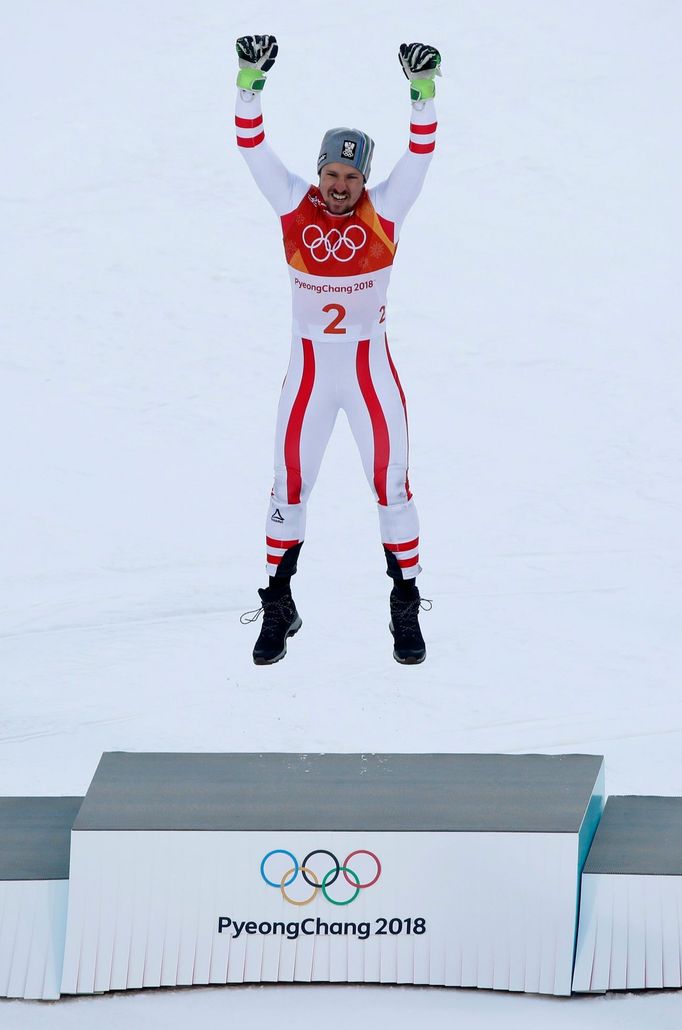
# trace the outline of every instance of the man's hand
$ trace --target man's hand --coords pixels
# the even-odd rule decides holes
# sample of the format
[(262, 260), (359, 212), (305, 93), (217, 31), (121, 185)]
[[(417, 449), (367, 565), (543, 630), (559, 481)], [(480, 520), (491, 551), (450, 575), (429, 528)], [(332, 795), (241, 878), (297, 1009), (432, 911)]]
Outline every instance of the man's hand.
[(278, 45), (274, 35), (249, 35), (238, 38), (236, 42), (236, 48), (239, 60), (240, 70), (237, 77), (237, 86), (241, 89), (253, 91), (259, 91), (263, 89), (266, 79), (266, 74), (274, 64), (278, 51)]
[(441, 74), (440, 70), (441, 56), (436, 48), (428, 44), (416, 43), (407, 44), (403, 43), (399, 48), (399, 62), (405, 75), (410, 81), (411, 101), (421, 101), (433, 98), (435, 94), (435, 86), (434, 77)]

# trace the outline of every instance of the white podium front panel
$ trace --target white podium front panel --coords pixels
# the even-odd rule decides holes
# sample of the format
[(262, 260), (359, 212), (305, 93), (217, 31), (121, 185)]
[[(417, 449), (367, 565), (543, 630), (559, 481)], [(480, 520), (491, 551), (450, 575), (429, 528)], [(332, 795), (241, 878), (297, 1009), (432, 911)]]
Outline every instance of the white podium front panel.
[(74, 834), (67, 942), (62, 990), (70, 994), (168, 985), (271, 981), (318, 981), (406, 983), (469, 986), (548, 993), (570, 993), (576, 907), (577, 839), (567, 834), (363, 834), (164, 831), (103, 832)]
[(62, 991), (76, 993), (183, 984), (311, 981), (431, 984), (570, 994), (579, 871), (603, 804), (603, 764), (596, 756), (402, 755), (146, 755), (105, 754), (73, 829), (69, 905)]
[(582, 876), (580, 919), (573, 988), (582, 992), (604, 992), (611, 989), (677, 988), (681, 987), (682, 953), (682, 798), (666, 797), (629, 796), (609, 798)]
[(35, 999), (57, 999), (60, 993), (67, 904), (70, 830), (83, 798), (0, 798), (0, 997)]

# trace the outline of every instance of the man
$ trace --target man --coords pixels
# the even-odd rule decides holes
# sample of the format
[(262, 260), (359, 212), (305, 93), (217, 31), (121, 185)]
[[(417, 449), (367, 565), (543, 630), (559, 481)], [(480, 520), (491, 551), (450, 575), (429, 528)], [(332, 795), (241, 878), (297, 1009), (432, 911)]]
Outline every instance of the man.
[(279, 49), (274, 36), (244, 36), (237, 40), (240, 69), (237, 79), (236, 123), (237, 143), (259, 188), (280, 218), (293, 295), (293, 335), (290, 362), (280, 399), (276, 427), (274, 484), (266, 524), (268, 588), (258, 590), (263, 607), (244, 621), (253, 621), (263, 611), (263, 627), (252, 654), (255, 664), (272, 664), (286, 655), (286, 640), (302, 627), (289, 587), (305, 536), (306, 505), (339, 409), (345, 410), (376, 500), (388, 575), (393, 579), (390, 606), (395, 659), (404, 665), (423, 662), (426, 650), (418, 619), (421, 601), (415, 578), (419, 572), (419, 522), (408, 480), (408, 434), (405, 398), (389, 351), (386, 333), (387, 287), (402, 224), (422, 187), (435, 145), (434, 75), (439, 74), (440, 56), (434, 47), (417, 43), (400, 45), (398, 59), (409, 82), (412, 105), (409, 148), (384, 182), (367, 190), (374, 144), (366, 132), (347, 128), (330, 129), (324, 136), (317, 163), (319, 187), (289, 172), (266, 143), (259, 97)]

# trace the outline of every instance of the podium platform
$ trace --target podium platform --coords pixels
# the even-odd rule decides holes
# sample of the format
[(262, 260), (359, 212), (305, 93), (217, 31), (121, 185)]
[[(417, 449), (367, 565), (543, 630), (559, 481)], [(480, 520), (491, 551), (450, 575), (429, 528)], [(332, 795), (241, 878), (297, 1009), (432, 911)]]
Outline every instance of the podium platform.
[(70, 831), (82, 800), (78, 797), (0, 797), (0, 998), (57, 999), (60, 994), (68, 888)]
[(609, 798), (583, 872), (579, 931), (573, 989), (580, 992), (680, 987), (682, 963), (682, 797), (615, 796)]
[(255, 982), (357, 982), (453, 985), (556, 994), (570, 994), (580, 872), (603, 807), (603, 759), (597, 755), (153, 754), (105, 753), (74, 823), (62, 992), (75, 994), (158, 986)]

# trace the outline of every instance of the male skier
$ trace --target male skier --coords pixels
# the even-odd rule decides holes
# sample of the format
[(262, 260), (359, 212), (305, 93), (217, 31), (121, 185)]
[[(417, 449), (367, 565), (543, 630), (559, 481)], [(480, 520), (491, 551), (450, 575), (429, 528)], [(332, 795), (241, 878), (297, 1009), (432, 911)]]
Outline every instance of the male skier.
[(421, 601), (415, 578), (419, 572), (419, 522), (408, 479), (408, 434), (405, 398), (388, 348), (386, 291), (402, 224), (422, 187), (435, 145), (434, 75), (439, 74), (440, 55), (434, 47), (418, 43), (400, 45), (398, 58), (409, 83), (412, 104), (409, 147), (386, 180), (369, 190), (364, 187), (369, 177), (374, 143), (364, 131), (342, 127), (326, 131), (317, 161), (318, 187), (288, 171), (266, 143), (259, 95), (279, 50), (274, 35), (255, 35), (236, 40), (240, 69), (237, 79), (236, 122), (237, 143), (256, 182), (280, 219), (293, 296), (293, 335), (290, 362), (280, 398), (276, 428), (274, 481), (266, 525), (268, 587), (259, 591), (264, 622), (252, 655), (255, 664), (271, 664), (286, 656), (286, 640), (302, 626), (289, 586), (305, 536), (306, 505), (339, 409), (344, 408), (378, 506), (380, 529), (389, 576), (393, 579), (390, 607), (395, 660), (405, 665), (423, 662), (427, 652), (418, 620)]

